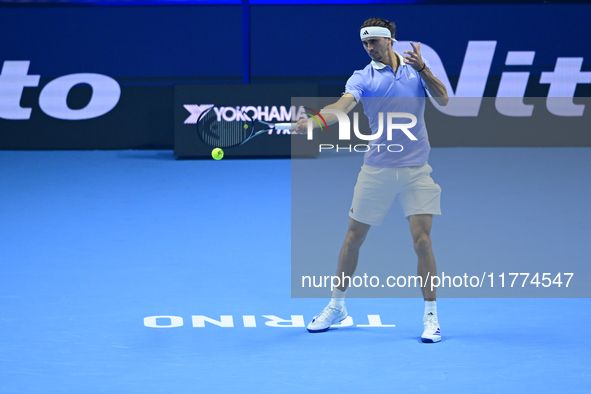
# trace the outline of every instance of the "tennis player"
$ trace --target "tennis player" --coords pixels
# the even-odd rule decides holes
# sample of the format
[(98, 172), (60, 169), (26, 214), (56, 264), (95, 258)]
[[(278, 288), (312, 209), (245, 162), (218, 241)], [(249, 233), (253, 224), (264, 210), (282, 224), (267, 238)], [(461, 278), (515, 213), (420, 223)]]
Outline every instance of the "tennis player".
[[(371, 18), (364, 22), (360, 30), (360, 39), (372, 62), (362, 70), (355, 71), (347, 82), (345, 92), (339, 100), (324, 109), (338, 109), (348, 114), (361, 100), (374, 135), (379, 126), (379, 113), (401, 112), (395, 103), (414, 101), (414, 114), (417, 118), (417, 124), (412, 130), (417, 140), (412, 142), (412, 146), (403, 152), (393, 153), (385, 149), (375, 149), (380, 139), (373, 141), (374, 147), (365, 153), (364, 162), (354, 189), (348, 231), (340, 253), (337, 274), (339, 278), (353, 277), (358, 261), (359, 251), (371, 226), (380, 224), (397, 195), (405, 216), (409, 222), (415, 251), (418, 257), (418, 274), (423, 280), (422, 292), (425, 302), (424, 331), (421, 337), (423, 342), (440, 342), (441, 332), (437, 316), (436, 291), (427, 286), (427, 278), (437, 274), (430, 236), (433, 215), (440, 215), (440, 198), (441, 188), (429, 177), (432, 169), (427, 163), (430, 147), (424, 122), (425, 88), (440, 106), (448, 103), (447, 90), (441, 81), (433, 75), (428, 64), (421, 56), (420, 43), (411, 43), (413, 51), (405, 51), (403, 56), (392, 49), (396, 30), (395, 23), (379, 18)], [(314, 333), (327, 331), (332, 324), (342, 321), (348, 316), (344, 301), (349, 283), (346, 279), (339, 287), (335, 287), (330, 304), (306, 326), (309, 332)], [(302, 119), (295, 125), (295, 133), (307, 133), (307, 119)], [(392, 140), (408, 139), (400, 129), (393, 134)], [(337, 123), (337, 117), (333, 114), (323, 115), (328, 124)], [(415, 97), (415, 100), (383, 100), (389, 97)], [(381, 133), (384, 140), (386, 133)]]

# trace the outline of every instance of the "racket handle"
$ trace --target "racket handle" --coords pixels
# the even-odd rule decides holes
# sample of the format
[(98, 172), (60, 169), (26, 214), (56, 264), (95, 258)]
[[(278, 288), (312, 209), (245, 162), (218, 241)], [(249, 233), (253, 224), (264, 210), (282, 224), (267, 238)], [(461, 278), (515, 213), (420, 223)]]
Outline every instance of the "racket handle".
[[(283, 130), (290, 130), (292, 127), (292, 123), (277, 123), (275, 124), (274, 125), (274, 129)], [(295, 127), (295, 122), (294, 125)]]

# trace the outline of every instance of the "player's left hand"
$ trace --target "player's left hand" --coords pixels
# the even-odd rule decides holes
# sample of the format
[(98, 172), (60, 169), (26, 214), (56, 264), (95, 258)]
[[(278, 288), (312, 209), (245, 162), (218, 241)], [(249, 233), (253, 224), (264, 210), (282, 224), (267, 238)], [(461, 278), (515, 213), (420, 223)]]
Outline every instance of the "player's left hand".
[(420, 41), (416, 45), (411, 41), (410, 43), (413, 48), (413, 51), (404, 51), (404, 56), (405, 63), (410, 65), (417, 71), (421, 70), (425, 64), (422, 60), (420, 49)]

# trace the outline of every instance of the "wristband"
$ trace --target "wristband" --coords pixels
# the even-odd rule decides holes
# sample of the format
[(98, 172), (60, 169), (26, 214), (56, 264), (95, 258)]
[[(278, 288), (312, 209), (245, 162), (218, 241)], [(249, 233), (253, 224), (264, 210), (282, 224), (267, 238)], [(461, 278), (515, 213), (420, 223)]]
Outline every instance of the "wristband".
[(426, 63), (424, 63), (423, 68), (422, 66), (421, 70), (418, 71), (418, 73), (422, 72), (426, 66)]

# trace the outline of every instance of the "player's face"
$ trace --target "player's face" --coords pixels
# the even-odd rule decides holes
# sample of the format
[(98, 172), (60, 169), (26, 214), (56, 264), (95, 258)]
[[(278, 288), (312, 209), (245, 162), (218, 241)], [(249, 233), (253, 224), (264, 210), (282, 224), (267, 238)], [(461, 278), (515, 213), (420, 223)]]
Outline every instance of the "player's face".
[(368, 38), (364, 38), (362, 41), (364, 48), (372, 60), (379, 61), (385, 57), (391, 44), (391, 39), (383, 37), (372, 37)]

